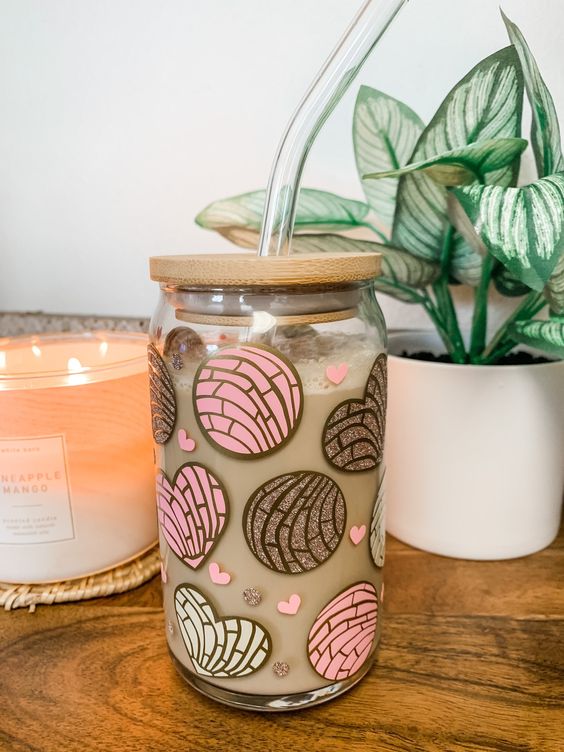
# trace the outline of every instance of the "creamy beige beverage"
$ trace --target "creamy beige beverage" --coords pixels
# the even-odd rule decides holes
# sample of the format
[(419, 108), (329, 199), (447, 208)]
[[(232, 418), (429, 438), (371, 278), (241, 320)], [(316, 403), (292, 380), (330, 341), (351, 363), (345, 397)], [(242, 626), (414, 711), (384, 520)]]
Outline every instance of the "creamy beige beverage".
[(163, 589), (169, 647), (188, 678), (240, 694), (280, 696), (308, 692), (358, 678), (368, 668), (379, 638), (384, 544), (381, 465), (386, 381), (385, 358), (365, 336), (318, 335), (308, 326), (298, 330), (279, 328), (276, 339), (265, 344), (259, 336), (243, 343), (225, 338), (207, 349), (186, 329), (169, 336), (163, 353), (155, 347), (150, 354), (154, 408), (153, 427), (161, 442), (157, 450), (157, 498), (163, 566)]

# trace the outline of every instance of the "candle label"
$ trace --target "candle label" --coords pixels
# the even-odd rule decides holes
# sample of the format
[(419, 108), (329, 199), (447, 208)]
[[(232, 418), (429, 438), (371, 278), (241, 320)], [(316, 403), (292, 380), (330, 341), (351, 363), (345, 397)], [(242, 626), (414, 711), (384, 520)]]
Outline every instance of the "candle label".
[(70, 489), (68, 479), (65, 440), (63, 434), (43, 437), (23, 438), (0, 438), (0, 544), (21, 544), (54, 543), (75, 538), (72, 514)]

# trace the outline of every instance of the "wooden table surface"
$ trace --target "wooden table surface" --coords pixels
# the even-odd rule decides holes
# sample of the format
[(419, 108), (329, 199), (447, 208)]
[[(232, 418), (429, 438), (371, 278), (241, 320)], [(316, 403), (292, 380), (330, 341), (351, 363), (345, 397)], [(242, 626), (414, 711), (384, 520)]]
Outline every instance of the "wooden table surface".
[(260, 714), (238, 711), (215, 704), (188, 688), (173, 670), (165, 644), (159, 579), (127, 594), (73, 605), (40, 606), (33, 615), (23, 610), (0, 613), (0, 750), (8, 752), (150, 752), (235, 751), (286, 752), (435, 751), (564, 752), (564, 537), (562, 533), (553, 546), (531, 557), (507, 562), (464, 562), (425, 554), (388, 539), (384, 633), (377, 664), (362, 683), (341, 698), (320, 707), (292, 714)]

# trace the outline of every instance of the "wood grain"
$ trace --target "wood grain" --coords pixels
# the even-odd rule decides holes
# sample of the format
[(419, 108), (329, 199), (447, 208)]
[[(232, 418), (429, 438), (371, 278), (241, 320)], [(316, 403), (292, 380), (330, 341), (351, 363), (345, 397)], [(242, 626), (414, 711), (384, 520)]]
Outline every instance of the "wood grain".
[[(507, 616), (564, 615), (564, 589), (561, 582), (564, 577), (564, 526), (559, 536), (550, 547), (532, 556), (507, 561), (491, 562), (464, 561), (429, 554), (410, 547), (388, 535), (386, 539), (386, 553), (385, 572), (386, 593), (385, 612), (395, 614), (478, 615)], [(157, 577), (136, 590), (108, 598), (102, 598), (84, 603), (87, 608), (111, 605), (160, 607), (162, 601), (160, 581)]]
[(532, 557), (510, 562), (461, 562), (418, 552), (392, 539), (388, 548), (384, 635), (377, 665), (359, 686), (335, 702), (295, 714), (267, 716), (224, 708), (188, 689), (174, 671), (166, 649), (158, 579), (128, 594), (82, 604), (38, 608), (34, 615), (23, 611), (0, 614), (1, 695), (0, 748), (3, 752), (192, 752), (196, 751), (313, 752), (561, 752), (564, 748), (564, 598), (557, 585), (564, 566), (562, 536), (552, 547)]
[(159, 610), (132, 608), (99, 608), (93, 616), (80, 607), (65, 607), (61, 616), (45, 608), (32, 621), (17, 613), (4, 634), (0, 688), (4, 703), (1, 735), (5, 749), (53, 751), (66, 750), (198, 750), (204, 745), (210, 750), (279, 750), (282, 737), (285, 749), (318, 749), (310, 742), (317, 739), (326, 752), (342, 750), (497, 750), (504, 752), (537, 749), (552, 752), (562, 751), (564, 714), (561, 702), (564, 664), (560, 641), (564, 620), (410, 616), (389, 618), (378, 664), (364, 683), (339, 701), (301, 714), (264, 717), (221, 707), (185, 688), (170, 664), (162, 634), (162, 616)]

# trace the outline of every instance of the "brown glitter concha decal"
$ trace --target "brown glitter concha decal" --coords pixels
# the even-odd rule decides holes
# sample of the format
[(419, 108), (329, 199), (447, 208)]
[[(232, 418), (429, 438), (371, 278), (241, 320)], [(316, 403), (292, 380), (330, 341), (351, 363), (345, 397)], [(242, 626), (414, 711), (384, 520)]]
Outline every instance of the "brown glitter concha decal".
[(254, 620), (233, 616), (219, 618), (205, 595), (195, 587), (184, 583), (175, 589), (175, 610), (183, 640), (196, 672), (201, 675), (210, 677), (235, 678), (246, 676), (255, 672), (263, 666), (271, 654), (272, 644), (270, 636), (264, 627)]
[(157, 349), (154, 345), (148, 344), (150, 395), (150, 401), (152, 420), (152, 429), (155, 442), (159, 444), (164, 444), (171, 438), (176, 420), (176, 399), (172, 379), (167, 370), (166, 366)]
[(243, 516), (243, 529), (249, 548), (258, 560), (273, 571), (289, 574), (299, 574), (313, 569), (326, 561), (337, 548), (343, 536), (346, 523), (346, 507), (343, 495), (337, 484), (325, 474), (309, 471), (301, 471), (281, 475), (268, 481), (253, 493), (246, 505)]
[(206, 348), (200, 336), (191, 328), (184, 326), (179, 326), (171, 330), (166, 337), (163, 351), (165, 356), (171, 356), (174, 354), (185, 355), (189, 355), (193, 358), (206, 356)]
[(374, 468), (382, 461), (385, 428), (387, 393), (387, 356), (382, 353), (377, 358), (370, 372), (363, 400), (349, 399), (338, 405), (330, 415), (324, 427), (322, 438), (322, 446), (326, 459), (340, 470), (348, 472), (363, 472)]

